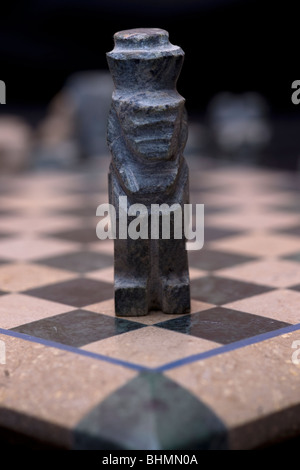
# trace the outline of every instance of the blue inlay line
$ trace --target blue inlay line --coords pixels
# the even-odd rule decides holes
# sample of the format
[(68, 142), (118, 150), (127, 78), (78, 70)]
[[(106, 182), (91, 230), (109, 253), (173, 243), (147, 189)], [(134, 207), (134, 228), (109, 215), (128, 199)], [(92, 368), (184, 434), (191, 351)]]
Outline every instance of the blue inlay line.
[(114, 358), (75, 347), (51, 341), (10, 330), (0, 328), (0, 334), (16, 338), (69, 352), (116, 365), (122, 366), (138, 372), (145, 371), (162, 372), (187, 365), (196, 362), (232, 351), (273, 338), (295, 331), (300, 330), (300, 323), (294, 325), (290, 325), (279, 329), (264, 333), (248, 338), (225, 345), (197, 354), (192, 355), (169, 363), (161, 366), (152, 368)]
[(189, 364), (195, 362), (242, 348), (250, 345), (254, 344), (291, 332), (296, 331), (300, 329), (300, 323), (292, 325), (275, 330), (264, 333), (248, 338), (241, 340), (212, 349), (198, 354), (192, 355), (182, 359), (175, 361), (169, 363), (159, 367), (155, 370), (162, 372)]
[(137, 371), (152, 370), (148, 368), (138, 364), (132, 363), (107, 356), (78, 348), (48, 340), (17, 332), (0, 328), (0, 334), (40, 344), (46, 346), (66, 351), (99, 360), (113, 364), (118, 365), (132, 369)]

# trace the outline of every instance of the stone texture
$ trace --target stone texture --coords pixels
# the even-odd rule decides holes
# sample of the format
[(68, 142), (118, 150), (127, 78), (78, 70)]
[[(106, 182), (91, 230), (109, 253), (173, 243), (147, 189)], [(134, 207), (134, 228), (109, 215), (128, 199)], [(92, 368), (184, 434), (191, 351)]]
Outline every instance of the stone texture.
[(149, 222), (151, 204), (178, 203), (181, 207), (189, 201), (188, 178), (188, 170), (183, 154), (187, 136), (187, 122), (184, 98), (180, 96), (176, 89), (176, 83), (182, 65), (184, 54), (181, 48), (170, 44), (167, 31), (154, 28), (122, 31), (114, 35), (115, 48), (106, 55), (114, 83), (111, 109), (108, 122), (108, 145), (112, 155), (109, 177), (109, 199), (116, 209), (115, 272), (115, 310), (117, 315), (125, 316), (146, 315), (150, 309), (159, 309), (166, 313), (187, 313), (190, 308), (190, 294), (187, 253), (184, 238), (167, 240), (131, 239), (122, 240), (118, 238), (119, 226), (119, 196), (127, 196), (128, 207), (137, 202), (147, 206)]
[(300, 427), (299, 418), (299, 401), (300, 367), (292, 363), (293, 341), (297, 341), (299, 337), (299, 330), (232, 351), (228, 354), (218, 355), (205, 360), (192, 363), (180, 368), (175, 368), (165, 374), (172, 380), (182, 386), (188, 385), (188, 390), (215, 412), (215, 413), (228, 429), (229, 449), (253, 449), (258, 446), (299, 434)]
[(7, 431), (14, 431), (30, 439), (39, 440), (55, 447), (71, 448), (72, 440), (72, 430), (90, 410), (129, 380), (133, 379), (136, 373), (122, 367), (95, 361), (91, 358), (75, 355), (71, 352), (64, 351), (0, 334), (0, 340), (5, 342), (6, 350), (6, 365), (0, 365), (0, 429)]

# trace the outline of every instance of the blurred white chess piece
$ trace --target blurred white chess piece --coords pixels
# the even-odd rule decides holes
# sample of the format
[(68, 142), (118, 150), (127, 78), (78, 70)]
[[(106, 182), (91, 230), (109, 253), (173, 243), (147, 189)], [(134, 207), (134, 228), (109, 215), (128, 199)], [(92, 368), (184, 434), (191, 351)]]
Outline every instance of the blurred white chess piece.
[(31, 127), (22, 119), (18, 117), (6, 115), (8, 116), (0, 116), (0, 173), (15, 172), (23, 170), (29, 166), (31, 162), (31, 157), (30, 153), (32, 149), (33, 139), (33, 133)]
[(213, 98), (208, 108), (208, 114), (209, 124), (213, 140), (220, 151), (227, 154), (236, 155), (254, 154), (260, 151), (270, 142), (271, 136), (271, 128), (268, 119), (268, 106), (264, 98), (259, 94), (255, 92), (247, 92), (240, 94), (236, 94), (228, 92), (222, 92)]

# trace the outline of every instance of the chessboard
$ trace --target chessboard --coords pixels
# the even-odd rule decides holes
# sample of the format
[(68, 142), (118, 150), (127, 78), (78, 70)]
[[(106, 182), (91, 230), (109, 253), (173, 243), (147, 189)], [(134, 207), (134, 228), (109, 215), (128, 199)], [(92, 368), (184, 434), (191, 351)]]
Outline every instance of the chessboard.
[(300, 274), (300, 182), (295, 173), (211, 162), (195, 158), (189, 158), (191, 203), (205, 205), (205, 240), (202, 250), (189, 251), (191, 290), (191, 313), (181, 315), (152, 312), (142, 317), (115, 317), (113, 295), (113, 240), (98, 240), (96, 233), (98, 205), (107, 202), (107, 176), (109, 159), (102, 157), (96, 164), (71, 171), (39, 168), (19, 175), (1, 176), (0, 183), (0, 441), (15, 445), (25, 445), (37, 448), (166, 450), (205, 449), (253, 449), (266, 447), (300, 434)]

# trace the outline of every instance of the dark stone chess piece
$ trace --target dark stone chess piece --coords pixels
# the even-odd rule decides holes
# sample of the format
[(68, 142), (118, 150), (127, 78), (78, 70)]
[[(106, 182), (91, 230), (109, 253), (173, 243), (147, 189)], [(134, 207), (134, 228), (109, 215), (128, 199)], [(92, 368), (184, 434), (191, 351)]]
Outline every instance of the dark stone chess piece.
[[(112, 155), (109, 176), (109, 201), (116, 208), (115, 271), (115, 311), (117, 316), (135, 316), (146, 315), (149, 310), (161, 310), (166, 313), (187, 313), (190, 309), (190, 288), (186, 242), (182, 228), (180, 238), (174, 236), (175, 226), (175, 214), (171, 219), (170, 239), (153, 239), (149, 230), (149, 237), (134, 239), (120, 235), (120, 196), (127, 196), (127, 207), (139, 203), (147, 207), (149, 222), (153, 217), (151, 210), (151, 204), (179, 204), (183, 214), (184, 204), (189, 203), (188, 168), (182, 153), (187, 139), (187, 121), (184, 98), (176, 91), (176, 83), (183, 63), (184, 53), (181, 48), (170, 44), (168, 33), (160, 29), (153, 28), (122, 31), (114, 34), (115, 48), (106, 55), (114, 83), (114, 88), (108, 124), (108, 145)], [(161, 229), (162, 221), (160, 217), (159, 221)]]

